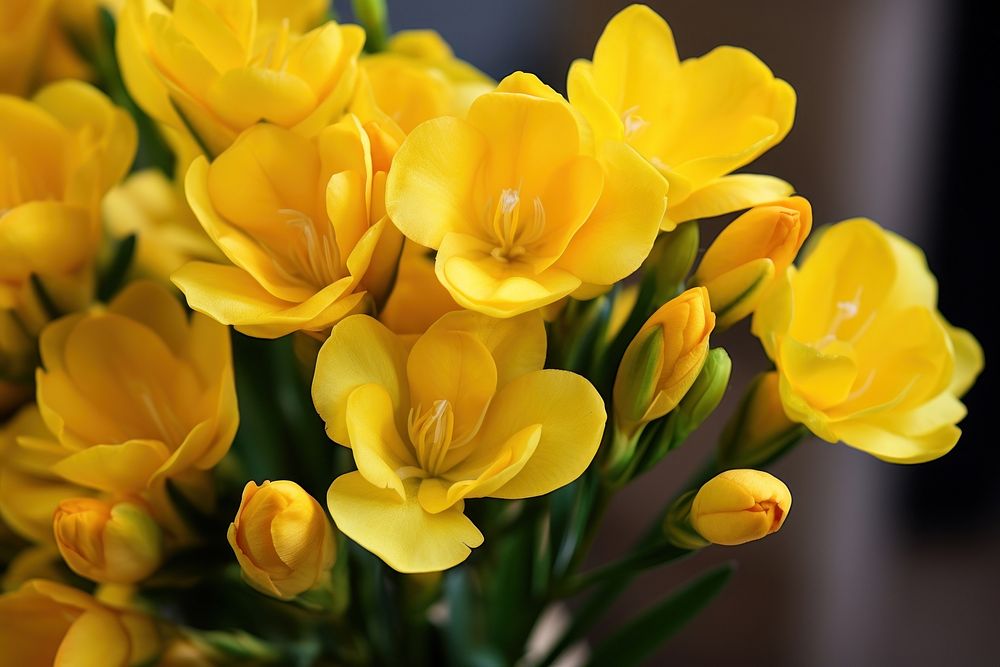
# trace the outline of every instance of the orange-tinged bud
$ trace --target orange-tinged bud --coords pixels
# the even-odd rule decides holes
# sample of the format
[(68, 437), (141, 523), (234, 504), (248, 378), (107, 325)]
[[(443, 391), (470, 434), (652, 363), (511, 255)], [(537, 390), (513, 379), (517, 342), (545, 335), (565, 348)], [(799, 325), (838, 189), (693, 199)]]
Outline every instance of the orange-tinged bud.
[(782, 200), (752, 208), (735, 220), (721, 232), (705, 254), (695, 276), (695, 281), (708, 289), (717, 314), (719, 327), (726, 328), (752, 313), (775, 277), (782, 274), (791, 265), (812, 227), (812, 215), (810, 203), (802, 197), (791, 197)]
[(76, 498), (63, 501), (58, 507), (53, 517), (53, 530), (58, 548), (68, 566), (79, 575), (101, 583), (133, 584), (150, 576), (162, 562), (162, 534), (158, 525), (145, 508), (134, 502), (126, 501), (114, 503), (92, 498)]
[(734, 546), (762, 538), (779, 530), (786, 518), (791, 506), (791, 494), (783, 482), (766, 472), (750, 469), (738, 469), (722, 472), (703, 485), (694, 498), (691, 509), (691, 524), (702, 537), (715, 544)]
[(247, 583), (264, 593), (280, 599), (291, 599), (322, 583), (327, 576), (336, 558), (336, 545), (332, 528), (322, 507), (296, 483), (289, 481), (264, 482), (260, 487), (252, 481), (247, 483), (237, 515), (228, 532), (228, 540), (236, 555)]

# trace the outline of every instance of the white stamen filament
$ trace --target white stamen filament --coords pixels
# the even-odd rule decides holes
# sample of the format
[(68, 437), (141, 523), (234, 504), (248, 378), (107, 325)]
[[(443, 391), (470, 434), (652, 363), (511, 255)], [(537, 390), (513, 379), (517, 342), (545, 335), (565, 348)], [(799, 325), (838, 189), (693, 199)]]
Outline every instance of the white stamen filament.
[(625, 110), (622, 114), (622, 120), (624, 127), (624, 134), (627, 139), (649, 125), (650, 122), (638, 115), (639, 106), (635, 105)]
[(529, 245), (539, 240), (543, 234), (546, 222), (544, 206), (540, 198), (536, 196), (532, 200), (532, 214), (522, 216), (520, 189), (506, 188), (501, 191), (498, 203), (495, 208), (490, 203), (487, 210), (493, 209), (491, 231), (496, 245), (491, 252), (492, 257), (504, 261), (518, 258), (526, 253)]

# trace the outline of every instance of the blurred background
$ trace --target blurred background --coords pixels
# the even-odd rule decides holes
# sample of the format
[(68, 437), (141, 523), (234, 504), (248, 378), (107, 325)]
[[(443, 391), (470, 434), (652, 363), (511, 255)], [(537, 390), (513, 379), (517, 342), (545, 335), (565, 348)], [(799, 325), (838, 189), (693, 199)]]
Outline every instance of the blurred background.
[[(979, 230), (991, 228), (996, 210), (986, 202), (996, 169), (979, 166), (997, 133), (995, 104), (986, 104), (984, 92), (998, 83), (986, 55), (1000, 34), (987, 16), (989, 4), (946, 0), (676, 0), (648, 3), (670, 22), (682, 58), (700, 55), (723, 43), (750, 49), (798, 91), (798, 112), (793, 132), (752, 169), (784, 177), (813, 202), (816, 225), (864, 215), (922, 244), (941, 283), (940, 309), (954, 323), (974, 331), (986, 349), (988, 370), (965, 400), (970, 411), (959, 446), (942, 460), (913, 467), (886, 464), (848, 447), (806, 441), (773, 469), (793, 489), (794, 509), (780, 535), (736, 549), (713, 548), (688, 561), (649, 573), (632, 585), (601, 632), (660, 598), (680, 581), (720, 560), (735, 558), (741, 567), (727, 591), (665, 648), (654, 664), (874, 665), (993, 665), (1000, 612), (1000, 486), (996, 481), (1000, 450), (987, 430), (995, 394), (995, 337), (990, 327), (986, 272), (995, 250)], [(436, 28), (461, 56), (497, 78), (523, 68), (564, 92), (566, 69), (574, 58), (589, 57), (606, 20), (628, 3), (597, 0), (388, 0), (393, 28)], [(715, 433), (705, 432), (701, 442), (690, 442), (618, 498), (592, 557), (595, 564), (615, 557), (646, 525), (712, 446)], [(745, 325), (714, 340), (728, 348), (738, 365), (721, 417), (732, 410), (747, 380), (766, 363)]]

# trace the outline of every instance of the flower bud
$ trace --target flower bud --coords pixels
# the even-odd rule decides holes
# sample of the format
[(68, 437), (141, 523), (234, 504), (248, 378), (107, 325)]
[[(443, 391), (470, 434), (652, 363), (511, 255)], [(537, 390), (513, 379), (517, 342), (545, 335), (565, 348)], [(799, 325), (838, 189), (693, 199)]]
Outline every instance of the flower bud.
[(708, 288), (716, 312), (720, 329), (728, 327), (752, 313), (776, 275), (781, 275), (793, 261), (811, 229), (812, 215), (809, 202), (801, 197), (791, 197), (773, 203), (752, 208), (732, 222), (719, 235), (706, 252), (695, 275), (695, 282)]
[(732, 361), (724, 348), (714, 348), (709, 351), (703, 366), (694, 383), (679, 404), (678, 408), (684, 437), (696, 429), (707, 419), (720, 403), (727, 389), (732, 369)]
[(779, 382), (778, 374), (772, 371), (759, 374), (751, 384), (739, 407), (724, 428), (719, 441), (718, 462), (723, 467), (745, 467), (763, 464), (799, 439), (805, 432), (804, 427), (788, 419), (782, 404), (778, 386)]
[(244, 578), (251, 586), (268, 595), (285, 600), (293, 598), (307, 591), (323, 581), (327, 576), (336, 556), (336, 547), (331, 525), (319, 503), (294, 482), (288, 481), (265, 482), (259, 487), (251, 480), (244, 489), (241, 504), (235, 519), (228, 531), (228, 540), (241, 566)]
[(54, 512), (53, 529), (58, 548), (67, 565), (79, 575), (101, 583), (134, 584), (150, 576), (162, 562), (162, 533), (157, 523), (143, 507), (128, 500), (114, 503), (92, 498), (76, 498), (62, 501)]
[(703, 485), (694, 497), (690, 514), (691, 525), (703, 538), (715, 544), (734, 546), (759, 539), (779, 530), (788, 514), (791, 504), (791, 495), (785, 484), (768, 473), (751, 469), (736, 469), (726, 471), (716, 476)]
[(627, 432), (634, 432), (639, 426), (663, 416), (675, 408), (691, 387), (700, 373), (709, 349), (709, 335), (714, 326), (715, 317), (710, 308), (708, 293), (704, 288), (693, 288), (668, 302), (650, 317), (627, 348), (620, 365), (614, 386), (614, 408), (619, 427)]

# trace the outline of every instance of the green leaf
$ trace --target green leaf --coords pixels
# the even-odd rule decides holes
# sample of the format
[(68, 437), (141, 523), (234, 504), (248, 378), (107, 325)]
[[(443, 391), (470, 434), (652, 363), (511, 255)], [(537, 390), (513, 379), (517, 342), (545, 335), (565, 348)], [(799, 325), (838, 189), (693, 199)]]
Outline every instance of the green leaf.
[(673, 593), (632, 620), (596, 648), (588, 664), (592, 667), (623, 667), (640, 664), (680, 630), (723, 590), (735, 569), (734, 563), (727, 563), (710, 571)]

